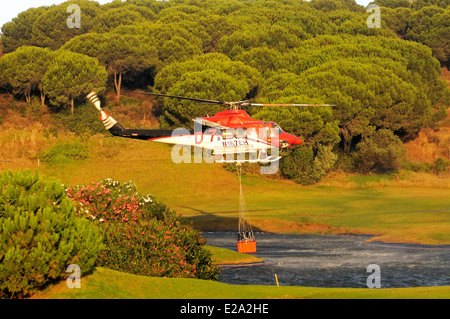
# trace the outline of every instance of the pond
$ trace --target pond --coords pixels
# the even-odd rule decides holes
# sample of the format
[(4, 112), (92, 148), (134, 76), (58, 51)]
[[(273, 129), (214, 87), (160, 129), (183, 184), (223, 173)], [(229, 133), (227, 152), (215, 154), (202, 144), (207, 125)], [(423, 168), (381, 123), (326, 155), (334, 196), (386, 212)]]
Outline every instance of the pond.
[[(377, 242), (365, 243), (372, 236), (360, 235), (335, 235), (331, 236), (309, 235), (293, 235), (256, 232), (257, 252), (253, 255), (264, 259), (263, 263), (250, 265), (224, 266), (219, 281), (230, 284), (267, 285), (276, 285), (275, 274), (277, 275), (279, 285), (320, 287), (333, 287), (366, 288), (377, 283), (383, 288), (417, 287), (422, 286), (445, 286), (450, 285), (450, 245), (433, 246), (429, 245), (395, 244), (389, 244)], [(204, 238), (208, 240), (208, 245), (230, 249), (237, 251), (237, 233), (225, 231), (219, 232), (202, 232)]]

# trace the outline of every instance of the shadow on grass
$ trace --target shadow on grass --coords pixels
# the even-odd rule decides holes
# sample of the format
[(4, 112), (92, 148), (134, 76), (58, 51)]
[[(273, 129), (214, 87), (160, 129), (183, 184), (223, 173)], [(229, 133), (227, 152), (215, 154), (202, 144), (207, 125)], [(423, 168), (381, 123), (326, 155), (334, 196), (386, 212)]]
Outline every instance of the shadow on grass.
[[(198, 216), (186, 217), (185, 218), (193, 223), (194, 228), (200, 231), (237, 231), (239, 223), (239, 213), (236, 211), (225, 211), (220, 213), (232, 214), (236, 217), (226, 217), (214, 215), (213, 213), (204, 211), (193, 207), (181, 206), (183, 208), (189, 209), (198, 213)], [(257, 228), (259, 227), (252, 226), (253, 231), (262, 231), (262, 229)], [(256, 211), (262, 211), (260, 210), (253, 210)]]

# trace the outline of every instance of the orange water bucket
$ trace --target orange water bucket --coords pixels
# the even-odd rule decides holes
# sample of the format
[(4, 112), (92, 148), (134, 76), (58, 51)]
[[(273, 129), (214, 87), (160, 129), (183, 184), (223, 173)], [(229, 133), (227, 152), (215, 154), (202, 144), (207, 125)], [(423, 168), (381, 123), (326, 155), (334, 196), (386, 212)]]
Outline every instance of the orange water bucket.
[(243, 241), (238, 241), (237, 245), (238, 247), (238, 252), (243, 253), (256, 253), (256, 241), (254, 240), (245, 240)]

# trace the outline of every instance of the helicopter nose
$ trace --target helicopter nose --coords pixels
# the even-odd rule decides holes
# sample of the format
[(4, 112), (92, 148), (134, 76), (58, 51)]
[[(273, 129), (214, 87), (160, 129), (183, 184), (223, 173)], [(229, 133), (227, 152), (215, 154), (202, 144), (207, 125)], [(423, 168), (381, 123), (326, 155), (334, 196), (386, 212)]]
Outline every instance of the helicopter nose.
[(280, 134), (280, 140), (286, 140), (291, 146), (294, 145), (300, 145), (302, 142), (303, 141), (299, 138), (291, 134), (284, 132)]
[(295, 139), (292, 144), (295, 145), (300, 145), (302, 142), (303, 141), (299, 138), (295, 137)]

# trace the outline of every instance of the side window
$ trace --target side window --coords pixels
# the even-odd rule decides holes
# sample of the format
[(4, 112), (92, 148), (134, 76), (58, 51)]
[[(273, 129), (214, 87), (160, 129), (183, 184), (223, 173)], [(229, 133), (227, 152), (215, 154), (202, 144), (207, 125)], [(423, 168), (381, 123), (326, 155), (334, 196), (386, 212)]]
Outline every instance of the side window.
[(275, 128), (270, 128), (270, 136), (273, 138), (277, 136), (278, 135), (277, 133), (277, 129)]
[(208, 128), (204, 133), (205, 141), (209, 141), (212, 142), (215, 135), (218, 135), (218, 130), (220, 135), (222, 133), (217, 129), (215, 128)]
[(214, 135), (216, 129), (214, 128), (207, 128), (209, 129), (205, 130), (204, 135)]
[(247, 130), (247, 134), (249, 138), (254, 138), (256, 139), (258, 137), (256, 128), (248, 128)]
[(222, 135), (223, 139), (232, 139), (234, 136), (234, 130), (232, 129), (226, 129), (222, 130)]
[(262, 127), (261, 129), (260, 127), (259, 134), (259, 138), (265, 140), (269, 137), (269, 127)]
[(247, 137), (246, 136), (246, 129), (244, 128), (239, 128), (235, 129), (235, 137), (239, 139)]

